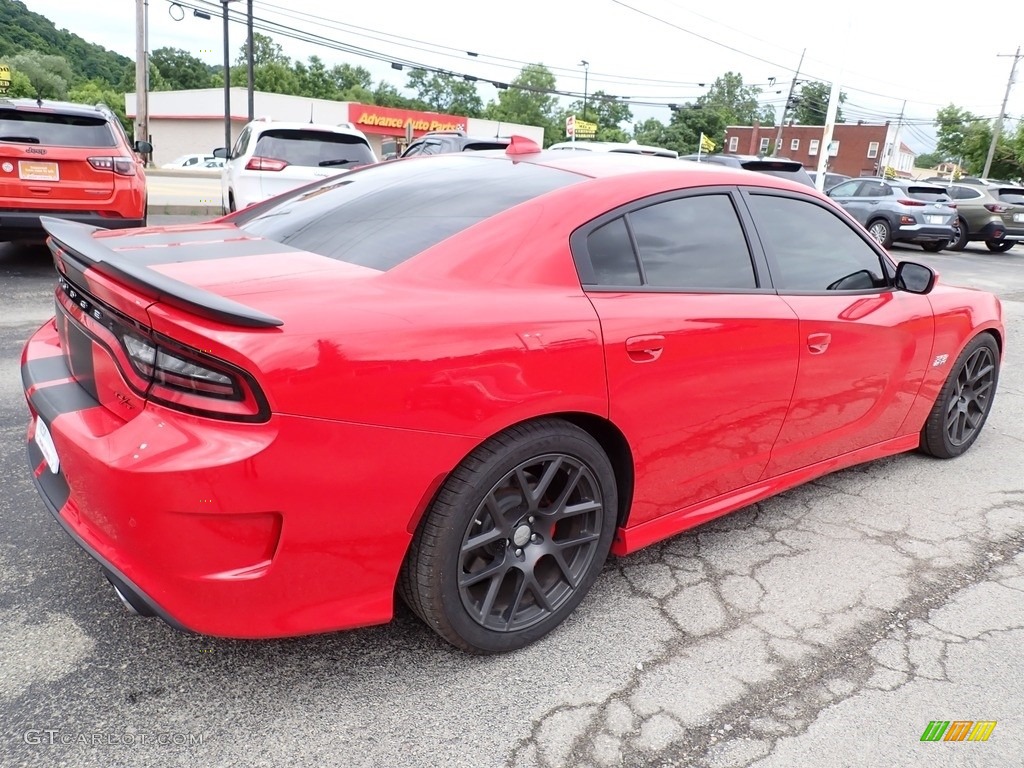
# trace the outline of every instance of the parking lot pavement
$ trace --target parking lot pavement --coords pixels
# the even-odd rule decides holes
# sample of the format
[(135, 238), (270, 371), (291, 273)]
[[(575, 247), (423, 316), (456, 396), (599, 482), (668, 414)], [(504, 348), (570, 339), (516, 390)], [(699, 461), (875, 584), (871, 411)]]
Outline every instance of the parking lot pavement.
[[(995, 407), (981, 438), (967, 455), (947, 463), (911, 453), (834, 474), (626, 558), (611, 561), (590, 596), (566, 625), (530, 649), (497, 658), (468, 657), (442, 643), (402, 609), (391, 626), (276, 642), (226, 641), (180, 634), (155, 621), (128, 617), (97, 568), (54, 523), (31, 486), (24, 460), (25, 409), (16, 364), (23, 339), (50, 313), (50, 268), (44, 255), (0, 246), (0, 358), (0, 757), (0, 766), (278, 766), (282, 765), (527, 767), (614, 766), (785, 767), (1019, 765), (1024, 718), (1024, 481), (1024, 369), (1016, 342), (1024, 331), (1024, 247), (1000, 255), (973, 248), (966, 253), (933, 255), (901, 248), (894, 255), (938, 266), (947, 282), (993, 286), (1004, 298), (1010, 338)], [(996, 721), (986, 742), (921, 742), (922, 732), (933, 721)]]

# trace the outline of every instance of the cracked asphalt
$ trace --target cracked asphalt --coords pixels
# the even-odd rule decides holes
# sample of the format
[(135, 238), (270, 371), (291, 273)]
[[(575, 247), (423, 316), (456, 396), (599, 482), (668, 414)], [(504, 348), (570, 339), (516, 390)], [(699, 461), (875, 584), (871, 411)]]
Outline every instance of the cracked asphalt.
[[(936, 255), (898, 248), (896, 256), (933, 264), (947, 282), (992, 289), (1003, 297), (1009, 328), (1009, 349), (992, 415), (979, 441), (966, 456), (945, 463), (912, 453), (836, 473), (629, 557), (611, 561), (588, 599), (562, 628), (531, 648), (502, 657), (472, 658), (445, 646), (403, 608), (390, 626), (264, 644), (181, 635), (158, 622), (128, 616), (95, 565), (58, 527), (35, 494), (25, 466), (23, 441), (27, 415), (20, 388), (18, 356), (25, 337), (50, 314), (52, 273), (43, 251), (0, 245), (0, 435), (0, 766), (297, 766), (575, 768), (690, 766), (705, 768), (819, 766), (1020, 766), (1024, 713), (1024, 380), (1017, 343), (1024, 327), (1024, 246), (999, 255), (980, 249)], [(920, 742), (931, 720), (997, 721), (986, 742)]]

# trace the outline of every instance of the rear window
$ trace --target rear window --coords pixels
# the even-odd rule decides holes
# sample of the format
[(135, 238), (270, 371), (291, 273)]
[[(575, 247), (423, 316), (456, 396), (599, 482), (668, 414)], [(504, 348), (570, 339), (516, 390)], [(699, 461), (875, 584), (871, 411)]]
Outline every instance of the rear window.
[(246, 233), (349, 263), (385, 271), (477, 223), (538, 196), (584, 179), (578, 174), (528, 163), (517, 163), (452, 152), (415, 162), (378, 164), (294, 191), (268, 205), (258, 206), (237, 216), (234, 221)]
[(98, 116), (84, 116), (45, 112), (13, 110), (2, 110), (0, 114), (0, 142), (35, 144), (47, 146), (82, 147), (116, 147), (116, 140), (105, 118)]
[(477, 141), (466, 144), (462, 151), (506, 150), (508, 146), (508, 142), (496, 142)]
[(254, 149), (254, 156), (282, 160), (291, 165), (307, 167), (333, 167), (340, 166), (350, 168), (375, 162), (373, 154), (365, 140), (360, 136), (323, 131), (296, 129), (271, 129), (262, 133)]
[(1024, 205), (1024, 188), (1003, 188), (996, 191), (997, 198), (1002, 202), (1015, 205)]
[(908, 187), (906, 191), (909, 197), (919, 200), (929, 202), (950, 201), (950, 195), (945, 189), (929, 187)]
[(759, 160), (742, 162), (741, 166), (745, 169), (795, 181), (813, 187), (814, 183), (801, 163), (780, 161)]

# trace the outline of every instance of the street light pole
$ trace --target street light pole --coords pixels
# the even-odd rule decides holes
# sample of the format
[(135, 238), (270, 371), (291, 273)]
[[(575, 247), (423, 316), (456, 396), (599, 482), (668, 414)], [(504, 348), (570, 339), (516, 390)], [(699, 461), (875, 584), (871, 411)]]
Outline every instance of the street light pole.
[(232, 145), (231, 128), (230, 83), (230, 70), (229, 27), (228, 4), (234, 0), (220, 0), (222, 5), (223, 23), (223, 54), (224, 76), (224, 120), (225, 148), (229, 154)]
[(585, 73), (585, 86), (584, 93), (583, 116), (583, 120), (586, 121), (587, 117), (588, 89), (589, 62), (582, 59), (579, 65), (584, 67)]
[(248, 103), (248, 119), (250, 122), (254, 120), (254, 63), (253, 0), (247, 0), (247, 83), (248, 91), (247, 95)]

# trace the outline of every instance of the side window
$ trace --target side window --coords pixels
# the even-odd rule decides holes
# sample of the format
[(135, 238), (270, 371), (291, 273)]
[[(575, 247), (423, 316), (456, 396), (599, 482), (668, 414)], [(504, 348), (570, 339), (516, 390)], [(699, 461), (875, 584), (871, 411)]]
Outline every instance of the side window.
[[(830, 190), (830, 196), (837, 197), (849, 197), (855, 195), (858, 185), (862, 183), (858, 181), (850, 181), (839, 185)], [(826, 185), (827, 183), (827, 175), (826, 177)]]
[(426, 141), (422, 146), (421, 154), (430, 155), (439, 154), (443, 152), (443, 147), (441, 141)]
[(888, 196), (890, 193), (890, 186), (882, 182), (867, 181), (862, 183), (861, 187), (857, 194), (858, 197), (871, 197), (869, 198)]
[(587, 238), (587, 249), (595, 274), (597, 284), (609, 286), (639, 286), (641, 282), (640, 272), (624, 218), (619, 217), (591, 232)]
[(846, 223), (830, 210), (809, 201), (769, 195), (751, 194), (748, 199), (761, 241), (770, 258), (774, 285), (779, 291), (814, 292), (881, 289), (889, 286), (887, 274), (877, 253)]
[(235, 144), (231, 151), (230, 156), (233, 159), (242, 156), (246, 151), (251, 134), (251, 128), (247, 127), (246, 126), (236, 140)]
[(192, 157), (187, 160), (185, 164), (186, 168), (188, 166), (196, 165), (198, 162), (198, 158), (194, 157)]
[(754, 289), (757, 285), (747, 241), (730, 196), (726, 194), (708, 194), (677, 199), (649, 206), (628, 214), (629, 223), (633, 230), (645, 278), (644, 283), (649, 286), (689, 290)]
[(422, 153), (423, 147), (423, 143), (412, 143), (408, 148), (405, 153), (403, 153), (402, 157), (409, 157), (417, 155)]
[(981, 197), (981, 193), (966, 187), (954, 187), (950, 187), (953, 199), (966, 200), (977, 199)]

